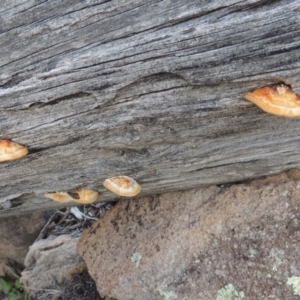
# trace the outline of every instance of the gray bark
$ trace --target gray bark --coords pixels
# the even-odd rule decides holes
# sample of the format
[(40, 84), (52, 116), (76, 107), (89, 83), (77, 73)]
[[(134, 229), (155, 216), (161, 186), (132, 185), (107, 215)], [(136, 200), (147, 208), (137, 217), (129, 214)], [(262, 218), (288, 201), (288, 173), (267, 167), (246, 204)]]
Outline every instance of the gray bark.
[(246, 92), (265, 85), (283, 82), (290, 85), (300, 95), (300, 38), (300, 1), (227, 0), (185, 1), (134, 0), (128, 1), (81, 1), (7, 0), (0, 3), (0, 47), (1, 51), (0, 96), (0, 113), (1, 137), (29, 146), (30, 154), (17, 161), (1, 163), (0, 186), (0, 215), (4, 216), (64, 206), (43, 197), (46, 191), (72, 191), (82, 187), (100, 191), (99, 201), (118, 199), (101, 185), (106, 178), (120, 174), (134, 177), (143, 186), (142, 195), (147, 195), (207, 185), (238, 181), (279, 172), (300, 166), (300, 120), (282, 118), (265, 113), (242, 97)]

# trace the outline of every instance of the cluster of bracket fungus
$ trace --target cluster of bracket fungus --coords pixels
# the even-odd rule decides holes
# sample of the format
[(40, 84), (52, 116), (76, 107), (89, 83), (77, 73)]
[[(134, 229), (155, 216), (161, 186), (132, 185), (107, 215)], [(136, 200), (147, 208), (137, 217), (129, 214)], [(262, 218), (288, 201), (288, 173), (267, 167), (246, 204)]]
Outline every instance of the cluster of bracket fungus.
[[(267, 86), (257, 89), (252, 92), (247, 93), (244, 97), (255, 104), (263, 110), (271, 114), (288, 117), (300, 117), (300, 98), (294, 93), (290, 87), (284, 84), (278, 84), (271, 86)], [(132, 197), (140, 193), (141, 187), (134, 179), (128, 176), (116, 176), (105, 180), (103, 184), (110, 191), (120, 196)], [(75, 193), (57, 192), (44, 194), (45, 196), (56, 201), (62, 202), (73, 201), (81, 203), (92, 203), (98, 198), (98, 192), (83, 189)]]
[[(135, 196), (141, 191), (141, 187), (133, 178), (126, 176), (117, 176), (105, 180), (103, 184), (107, 189), (120, 196), (131, 197)], [(98, 192), (92, 190), (86, 189), (82, 189), (75, 192), (49, 192), (44, 195), (46, 197), (53, 200), (64, 203), (65, 202), (74, 201), (78, 203), (87, 204), (92, 203), (96, 201), (98, 197)]]
[(20, 158), (28, 154), (28, 150), (26, 146), (21, 145), (6, 139), (0, 139), (0, 162), (9, 161), (15, 160)]
[(105, 180), (103, 184), (107, 189), (120, 196), (131, 197), (135, 196), (136, 195), (141, 191), (141, 187), (133, 178), (126, 176), (117, 176)]
[[(137, 195), (141, 191), (141, 187), (133, 178), (126, 176), (117, 176), (105, 180), (103, 184), (109, 190), (118, 195), (127, 197), (131, 197)], [(82, 189), (75, 192), (49, 192), (44, 195), (45, 197), (61, 203), (72, 201), (79, 203), (86, 204), (92, 203), (96, 201), (98, 197), (98, 192), (92, 190), (86, 189)], [(0, 139), (0, 162), (15, 160), (20, 158), (28, 154), (28, 148), (25, 146), (16, 143), (6, 139)]]
[(58, 202), (65, 202), (74, 201), (80, 203), (87, 204), (92, 203), (96, 201), (98, 197), (98, 192), (92, 190), (86, 189), (82, 189), (75, 192), (50, 192), (45, 194), (44, 196), (50, 199), (54, 200)]
[[(244, 97), (255, 104), (263, 110), (271, 114), (287, 117), (300, 117), (300, 97), (294, 93), (290, 87), (284, 84), (278, 84), (271, 86), (266, 86), (255, 90), (246, 94)], [(128, 176), (116, 176), (105, 180), (103, 184), (110, 191), (120, 196), (132, 197), (140, 193), (141, 187), (134, 179)], [(80, 203), (86, 204), (95, 202), (98, 197), (98, 192), (86, 189), (82, 189), (75, 192), (50, 192), (45, 194), (46, 197), (59, 202), (65, 202), (74, 201)], [(5, 139), (0, 140), (0, 162), (14, 160), (22, 157), (28, 154), (28, 149), (24, 146)]]
[(252, 92), (247, 93), (244, 97), (255, 104), (263, 110), (268, 113), (280, 116), (288, 117), (293, 118), (300, 117), (300, 100), (299, 96), (294, 93), (290, 87), (284, 84), (279, 84), (271, 86), (267, 86), (257, 89)]

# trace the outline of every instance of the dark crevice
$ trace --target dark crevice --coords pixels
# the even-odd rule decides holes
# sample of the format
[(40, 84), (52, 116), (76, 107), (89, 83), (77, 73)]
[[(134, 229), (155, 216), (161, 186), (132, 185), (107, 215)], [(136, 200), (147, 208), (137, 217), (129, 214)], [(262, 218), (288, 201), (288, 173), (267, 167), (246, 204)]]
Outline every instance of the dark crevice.
[[(214, 165), (193, 170), (193, 172), (197, 172), (205, 170), (220, 168), (229, 166), (240, 165), (242, 164), (246, 166), (248, 164), (257, 164), (261, 162), (262, 161), (258, 159), (254, 159), (254, 160), (238, 162), (231, 162), (222, 164)], [(190, 172), (189, 170), (188, 172)]]
[[(66, 86), (70, 84), (84, 82), (84, 81), (88, 81), (90, 78), (86, 76), (85, 75), (84, 79), (81, 79), (70, 81), (66, 83), (60, 84), (56, 84), (55, 86), (43, 89), (36, 92), (37, 93), (45, 92), (46, 91), (50, 91), (54, 89), (56, 89), (60, 87)], [(101, 89), (105, 89), (110, 87), (114, 85), (113, 84), (109, 84), (107, 83), (102, 86), (101, 85)], [(74, 94), (82, 93), (83, 92), (78, 92)], [(84, 94), (88, 94), (92, 95), (90, 93), (86, 93)]]
[(8, 200), (11, 202), (11, 207), (9, 209), (15, 208), (23, 205), (25, 201), (34, 197), (35, 197), (34, 193), (25, 193), (13, 199)]
[(57, 144), (52, 144), (52, 145), (48, 147), (38, 148), (30, 148), (29, 150), (29, 154), (32, 154), (37, 153), (51, 149), (58, 147), (69, 145), (70, 145), (77, 142), (81, 140), (82, 138), (80, 135), (79, 137), (68, 139), (67, 141)]
[(271, 5), (271, 4), (273, 5), (277, 3), (278, 2), (282, 2), (282, 0), (262, 0), (258, 1), (252, 4), (247, 4), (247, 6), (242, 8), (236, 11), (241, 11), (252, 10), (256, 8), (261, 8), (263, 6), (267, 5)]
[(298, 45), (296, 46), (287, 48), (279, 49), (272, 51), (268, 52), (267, 55), (268, 57), (274, 55), (285, 53), (286, 53), (287, 55), (288, 51), (299, 50), (300, 46), (300, 45)]
[(26, 78), (19, 75), (20, 74), (17, 74), (13, 75), (11, 79), (10, 79), (6, 82), (4, 84), (0, 85), (0, 87), (4, 89), (12, 87), (17, 85), (23, 81)]
[[(74, 99), (83, 97), (87, 97), (92, 95), (94, 97), (91, 93), (83, 92), (79, 92), (77, 93), (76, 93), (57, 98), (48, 102), (42, 102), (40, 101), (32, 103), (27, 107), (23, 108), (15, 109), (15, 111), (21, 111), (26, 110), (37, 107), (37, 108), (44, 107), (50, 105), (55, 105), (61, 102), (61, 101)], [(7, 108), (10, 111), (14, 111), (14, 110)], [(6, 109), (1, 109), (4, 110)]]
[(77, 93), (76, 93), (64, 96), (53, 100), (48, 102), (41, 102), (43, 103), (39, 105), (39, 107), (43, 107), (49, 105), (53, 105), (57, 104), (62, 101), (66, 100), (70, 100), (76, 98), (87, 97), (92, 95), (89, 93), (83, 92), (79, 92)]
[(18, 134), (24, 132), (28, 132), (29, 130), (33, 130), (39, 128), (39, 127), (51, 124), (53, 124), (61, 120), (71, 118), (73, 117), (82, 115), (87, 113), (90, 111), (83, 111), (85, 112), (74, 113), (74, 114), (62, 117), (47, 123), (41, 124), (38, 125), (30, 128), (27, 128), (27, 129), (14, 132), (10, 133), (13, 135)]
[(32, 154), (41, 152), (49, 149), (53, 147), (45, 147), (43, 148), (33, 148), (29, 149), (29, 155)]

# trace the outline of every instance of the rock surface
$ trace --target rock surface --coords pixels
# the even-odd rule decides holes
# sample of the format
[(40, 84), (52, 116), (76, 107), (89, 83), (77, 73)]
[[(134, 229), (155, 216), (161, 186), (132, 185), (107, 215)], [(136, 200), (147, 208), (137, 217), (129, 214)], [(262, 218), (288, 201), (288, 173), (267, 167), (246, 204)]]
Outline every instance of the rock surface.
[(85, 268), (85, 265), (82, 259), (76, 251), (76, 244), (79, 238), (73, 238), (69, 235), (62, 235), (53, 239), (41, 240), (31, 246), (25, 260), (26, 269), (22, 273), (21, 281), (28, 289), (31, 294), (35, 292), (37, 293), (42, 291), (47, 288), (54, 287), (61, 283), (66, 279), (71, 279), (72, 275), (82, 272)]
[(300, 171), (292, 171), (283, 174), (242, 184), (195, 189), (186, 192), (165, 194), (137, 200), (121, 201), (101, 219), (83, 233), (77, 246), (88, 267), (89, 272), (96, 282), (100, 296), (108, 296), (123, 300), (143, 299), (148, 300), (184, 300), (215, 299), (219, 300), (230, 299), (299, 299), (300, 267), (300, 214), (299, 210), (300, 200)]
[(45, 223), (44, 212), (36, 212), (26, 215), (9, 217), (0, 219), (0, 277), (6, 277), (15, 278), (19, 276), (18, 271), (21, 270), (24, 263), (24, 260), (30, 246), (38, 236)]

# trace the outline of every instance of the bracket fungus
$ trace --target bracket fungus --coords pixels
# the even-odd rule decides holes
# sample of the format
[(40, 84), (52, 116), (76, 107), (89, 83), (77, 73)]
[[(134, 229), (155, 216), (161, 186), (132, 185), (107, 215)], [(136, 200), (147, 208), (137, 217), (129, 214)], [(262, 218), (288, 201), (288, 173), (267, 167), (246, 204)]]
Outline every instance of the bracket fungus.
[(300, 100), (299, 96), (294, 93), (290, 87), (284, 84), (278, 84), (280, 85), (267, 86), (257, 89), (252, 92), (247, 93), (244, 97), (255, 104), (263, 110), (268, 113), (280, 116), (288, 117), (293, 118), (300, 117)]
[(92, 190), (86, 189), (82, 189), (76, 192), (77, 196), (78, 194), (78, 199), (77, 197), (75, 198), (74, 196), (73, 200), (79, 203), (88, 204), (88, 203), (92, 203), (96, 201), (98, 197), (98, 192)]
[(50, 199), (60, 202), (65, 202), (74, 201), (80, 203), (87, 204), (92, 203), (96, 201), (98, 197), (98, 192), (92, 190), (86, 189), (82, 189), (75, 192), (50, 192), (45, 194), (44, 196)]
[(74, 199), (69, 193), (65, 192), (49, 192), (44, 195), (45, 197), (56, 201), (59, 202), (66, 202), (73, 201)]
[(20, 158), (28, 154), (28, 150), (27, 147), (13, 142), (9, 140), (4, 139), (0, 139), (0, 162), (15, 160)]
[(126, 176), (117, 176), (105, 180), (103, 184), (107, 189), (116, 194), (120, 196), (131, 197), (136, 195), (141, 191), (141, 187), (133, 178)]

